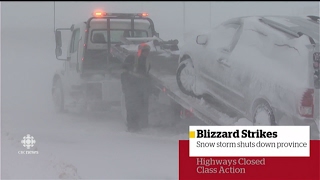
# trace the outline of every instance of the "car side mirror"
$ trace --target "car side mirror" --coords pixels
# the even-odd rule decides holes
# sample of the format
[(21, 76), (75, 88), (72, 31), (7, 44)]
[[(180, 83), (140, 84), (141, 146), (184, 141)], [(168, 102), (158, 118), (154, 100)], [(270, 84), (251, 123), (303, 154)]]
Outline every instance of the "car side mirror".
[(198, 35), (196, 39), (196, 43), (200, 45), (206, 45), (208, 40), (208, 37), (205, 35)]

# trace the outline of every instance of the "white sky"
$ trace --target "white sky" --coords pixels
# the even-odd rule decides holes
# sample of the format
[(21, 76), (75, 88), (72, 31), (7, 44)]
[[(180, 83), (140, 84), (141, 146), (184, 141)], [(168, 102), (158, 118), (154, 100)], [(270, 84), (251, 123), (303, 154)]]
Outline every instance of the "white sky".
[[(171, 2), (150, 1), (142, 2), (84, 2), (71, 1), (67, 2), (56, 2), (56, 27), (70, 27), (72, 23), (76, 23), (80, 21), (86, 21), (93, 11), (98, 8), (103, 9), (109, 12), (140, 12), (144, 11), (149, 13), (150, 17), (154, 20), (156, 29), (164, 39), (180, 37), (183, 31), (183, 1)], [(293, 15), (297, 9), (308, 7), (319, 7), (319, 2), (315, 1), (303, 2), (304, 1), (280, 2), (273, 1), (267, 2), (242, 2), (238, 1), (230, 2), (217, 1), (211, 2), (212, 22), (212, 27), (227, 19), (238, 16), (257, 15)], [(41, 28), (53, 28), (53, 1), (49, 2), (2, 2), (2, 28), (28, 28), (32, 27)], [(210, 27), (210, 2), (186, 2), (186, 32)]]

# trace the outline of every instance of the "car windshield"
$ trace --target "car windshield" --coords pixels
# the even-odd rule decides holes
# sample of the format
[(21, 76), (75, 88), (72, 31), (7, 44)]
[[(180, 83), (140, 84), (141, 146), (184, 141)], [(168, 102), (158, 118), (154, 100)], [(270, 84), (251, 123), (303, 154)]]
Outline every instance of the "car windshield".
[[(148, 32), (145, 30), (134, 30), (134, 32), (132, 35), (132, 31), (127, 29), (112, 29), (114, 30), (110, 30), (110, 37), (111, 43), (117, 43), (121, 42), (122, 38), (127, 37), (148, 37)], [(94, 43), (98, 43), (103, 44), (107, 43), (108, 38), (107, 34), (107, 30), (93, 30), (91, 36), (91, 42)], [(98, 41), (97, 38), (100, 38)], [(102, 38), (104, 39), (101, 39)]]

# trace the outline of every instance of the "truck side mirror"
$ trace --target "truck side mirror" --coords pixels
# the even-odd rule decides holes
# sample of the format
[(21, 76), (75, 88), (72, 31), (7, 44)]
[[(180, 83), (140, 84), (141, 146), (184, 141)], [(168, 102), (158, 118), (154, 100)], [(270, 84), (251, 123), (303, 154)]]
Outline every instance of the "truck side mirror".
[(56, 47), (60, 47), (61, 50), (62, 44), (62, 38), (61, 31), (56, 31), (55, 34), (56, 43)]
[(158, 34), (156, 31), (155, 36), (159, 38), (159, 32)]
[(62, 54), (62, 38), (61, 31), (56, 31), (55, 34), (56, 44), (55, 55), (56, 53), (56, 58), (60, 57)]
[(62, 45), (63, 41), (62, 43), (62, 36), (66, 35), (67, 34), (62, 34), (62, 31), (66, 31), (68, 33), (73, 32), (69, 29), (71, 28), (59, 28), (55, 30), (55, 40), (56, 46), (55, 51), (56, 59), (59, 60), (67, 61), (68, 59), (60, 56), (64, 56), (63, 50), (62, 47), (66, 45)]
[(57, 58), (61, 56), (62, 55), (62, 51), (61, 47), (56, 47), (55, 51), (56, 57)]

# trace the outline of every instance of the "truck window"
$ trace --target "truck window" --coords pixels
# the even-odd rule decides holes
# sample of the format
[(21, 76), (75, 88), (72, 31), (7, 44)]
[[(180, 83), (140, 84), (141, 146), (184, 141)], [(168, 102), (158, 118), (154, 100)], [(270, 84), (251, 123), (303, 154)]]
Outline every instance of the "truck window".
[[(111, 43), (119, 43), (123, 37), (148, 37), (148, 32), (145, 30), (134, 30), (134, 36), (132, 36), (132, 34), (130, 30), (126, 29), (119, 30), (113, 29), (114, 30), (110, 30), (110, 35)], [(91, 34), (91, 42), (94, 43), (99, 43), (103, 42), (99, 40), (99, 42), (94, 39), (95, 34), (103, 34), (104, 38), (104, 42), (107, 42), (107, 30), (93, 30)]]
[(80, 29), (77, 29), (73, 31), (73, 33), (70, 46), (70, 53), (72, 53), (77, 52), (79, 43), (80, 31)]

